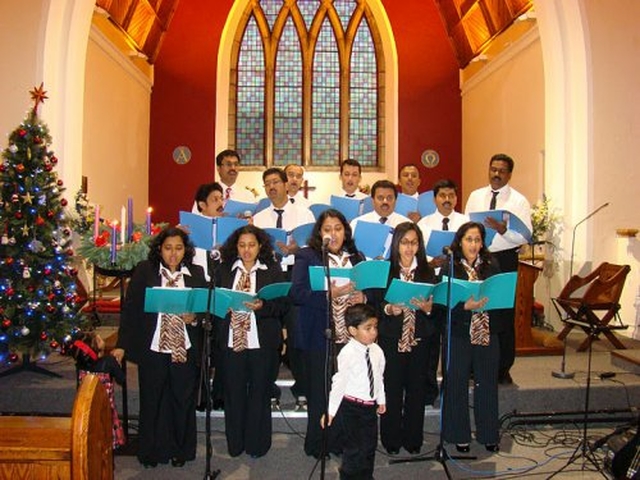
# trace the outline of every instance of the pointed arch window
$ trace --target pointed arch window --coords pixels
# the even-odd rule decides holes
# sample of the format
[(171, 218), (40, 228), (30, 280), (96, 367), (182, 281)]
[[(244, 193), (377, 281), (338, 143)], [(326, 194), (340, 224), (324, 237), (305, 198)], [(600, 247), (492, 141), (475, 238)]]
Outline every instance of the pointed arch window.
[(384, 167), (383, 139), (384, 111), (381, 107), (384, 97), (384, 56), (379, 33), (366, 0), (256, 0), (248, 3), (238, 27), (232, 55), (231, 68), (229, 135), (230, 146), (241, 153), (244, 165), (258, 167), (296, 163), (318, 170), (333, 169), (346, 157), (356, 158), (365, 168), (380, 169)]

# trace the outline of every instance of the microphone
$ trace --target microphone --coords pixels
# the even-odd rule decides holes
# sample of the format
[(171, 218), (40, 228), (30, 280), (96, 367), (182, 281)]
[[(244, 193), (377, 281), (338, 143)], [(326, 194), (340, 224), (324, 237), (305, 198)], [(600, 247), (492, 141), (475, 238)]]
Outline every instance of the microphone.
[(609, 202), (606, 202), (590, 213), (586, 217), (581, 220), (574, 226), (572, 236), (571, 252), (570, 263), (570, 269), (569, 278), (572, 278), (573, 268), (574, 253), (575, 241), (575, 236), (577, 227), (584, 222), (606, 207), (609, 206)]
[(212, 249), (209, 255), (211, 259), (212, 260), (217, 262), (218, 261), (221, 259), (221, 255), (220, 250), (216, 249)]
[(252, 212), (249, 210), (245, 210), (247, 211), (244, 211), (241, 218), (242, 218), (248, 221), (252, 216)]
[(332, 239), (330, 235), (324, 235), (322, 238), (322, 247), (325, 248), (330, 244)]
[(450, 246), (444, 246), (442, 250), (442, 254), (448, 256), (453, 255), (453, 252)]

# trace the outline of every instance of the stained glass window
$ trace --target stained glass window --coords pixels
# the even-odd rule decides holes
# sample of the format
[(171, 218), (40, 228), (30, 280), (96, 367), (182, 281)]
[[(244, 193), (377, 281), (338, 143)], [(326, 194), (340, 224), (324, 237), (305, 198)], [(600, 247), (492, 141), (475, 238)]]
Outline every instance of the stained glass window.
[[(379, 37), (371, 30), (367, 2), (362, 0), (335, 0), (331, 2), (316, 0), (261, 0), (248, 3), (245, 19), (237, 35), (237, 65), (231, 65), (236, 72), (237, 83), (232, 81), (230, 97), (230, 146), (240, 152), (244, 165), (259, 166), (282, 165), (296, 163), (311, 167), (336, 167), (343, 158), (357, 158), (365, 168), (382, 166), (381, 129), (383, 111), (380, 107), (384, 94), (384, 87), (377, 82), (379, 65), (384, 65), (381, 46), (374, 39)], [(348, 23), (358, 21), (355, 38), (349, 38), (353, 29), (347, 30)], [(340, 55), (339, 51), (348, 49), (347, 55)]]

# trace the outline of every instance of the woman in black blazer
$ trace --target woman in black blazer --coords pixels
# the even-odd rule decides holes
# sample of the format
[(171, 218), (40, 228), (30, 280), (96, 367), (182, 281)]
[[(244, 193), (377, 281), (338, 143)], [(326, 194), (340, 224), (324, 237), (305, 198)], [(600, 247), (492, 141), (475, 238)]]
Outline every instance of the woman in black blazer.
[[(296, 253), (290, 295), (295, 305), (299, 306), (296, 327), (296, 347), (302, 350), (302, 356), (306, 370), (308, 417), (304, 448), (306, 454), (317, 458), (330, 452), (341, 453), (338, 426), (340, 422), (336, 420), (329, 430), (328, 451), (323, 451), (320, 418), (326, 410), (327, 402), (325, 384), (331, 376), (325, 370), (326, 363), (327, 341), (326, 332), (330, 327), (327, 316), (328, 304), (326, 291), (313, 291), (310, 285), (309, 266), (323, 266), (323, 257), (322, 253), (323, 239), (327, 239), (328, 260), (331, 267), (351, 267), (366, 258), (356, 249), (349, 224), (341, 212), (329, 208), (319, 216), (312, 231), (307, 247), (302, 248)], [(351, 282), (335, 282), (331, 287), (333, 299), (342, 298), (350, 305), (363, 302), (365, 298), (363, 292), (355, 290)], [(334, 338), (336, 356), (339, 348), (347, 342), (348, 338)]]
[[(230, 311), (224, 319), (216, 317), (216, 342), (223, 353), (225, 420), (225, 430), (229, 454), (234, 457), (244, 452), (255, 458), (265, 455), (270, 450), (272, 427), (270, 401), (273, 372), (279, 362), (279, 349), (282, 343), (282, 320), (290, 306), (288, 297), (269, 300), (257, 300), (245, 303), (249, 311)], [(230, 236), (221, 249), (222, 262), (217, 271), (216, 286), (255, 293), (268, 284), (286, 281), (280, 266), (276, 261), (269, 237), (263, 230), (251, 224), (238, 229)]]
[[(474, 393), (473, 404), (477, 441), (485, 446), (487, 451), (494, 452), (499, 450), (498, 374), (500, 349), (497, 334), (501, 325), (498, 318), (491, 313), (482, 311), (488, 300), (486, 297), (477, 299), (472, 297), (453, 306), (451, 318), (451, 336), (449, 340), (450, 352), (447, 356), (447, 370), (443, 410), (443, 436), (445, 441), (455, 443), (458, 451), (467, 453), (470, 449), (471, 433), (469, 407), (469, 381), (473, 372)], [(500, 272), (497, 263), (485, 245), (485, 228), (481, 223), (467, 222), (458, 229), (451, 247), (454, 263), (452, 277), (467, 280), (484, 280)], [(444, 265), (442, 271), (443, 275), (449, 275), (449, 265)]]
[[(140, 399), (138, 460), (147, 468), (171, 461), (173, 466), (179, 467), (196, 456), (196, 388), (199, 374), (200, 352), (202, 339), (200, 319), (191, 313), (167, 316), (157, 313), (146, 313), (144, 309), (146, 288), (165, 286), (188, 287), (206, 287), (203, 269), (192, 264), (194, 248), (185, 232), (175, 227), (168, 227), (158, 234), (152, 241), (148, 258), (136, 266), (124, 300), (117, 344), (112, 353), (120, 363), (125, 356), (138, 365)], [(172, 341), (171, 326), (175, 326), (178, 340)]]
[[(437, 373), (440, 345), (440, 320), (432, 314), (433, 302), (431, 298), (413, 298), (411, 309), (382, 301), (378, 327), (379, 331), (378, 343), (384, 352), (386, 361), (384, 380), (387, 403), (385, 415), (381, 416), (380, 425), (381, 442), (389, 454), (398, 454), (401, 447), (411, 454), (419, 453), (423, 443), (424, 414), (428, 385), (437, 392)], [(389, 284), (395, 278), (409, 282), (436, 283), (436, 275), (426, 258), (424, 243), (420, 228), (414, 222), (405, 222), (396, 226), (391, 242)]]

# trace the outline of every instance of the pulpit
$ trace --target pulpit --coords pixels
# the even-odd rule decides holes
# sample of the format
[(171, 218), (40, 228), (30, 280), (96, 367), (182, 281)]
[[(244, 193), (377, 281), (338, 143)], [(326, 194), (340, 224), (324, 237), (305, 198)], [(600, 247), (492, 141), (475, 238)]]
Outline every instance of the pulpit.
[(521, 260), (518, 265), (517, 280), (515, 299), (515, 333), (516, 355), (551, 355), (562, 354), (562, 344), (559, 342), (552, 342), (547, 347), (543, 342), (539, 335), (534, 335), (532, 331), (532, 322), (534, 295), (534, 284), (543, 268), (531, 262)]

